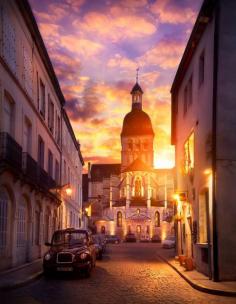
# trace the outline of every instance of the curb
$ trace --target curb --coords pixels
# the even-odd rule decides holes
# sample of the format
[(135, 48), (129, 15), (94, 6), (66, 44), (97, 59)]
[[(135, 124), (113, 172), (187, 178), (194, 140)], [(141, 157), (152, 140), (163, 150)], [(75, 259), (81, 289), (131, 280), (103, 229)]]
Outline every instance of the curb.
[(158, 257), (166, 263), (180, 275), (190, 286), (199, 291), (210, 294), (222, 296), (232, 297), (236, 297), (236, 291), (229, 291), (216, 289), (212, 289), (204, 286), (203, 285), (194, 283), (194, 282), (187, 277), (181, 272), (165, 258), (162, 256), (158, 254)]
[(21, 287), (30, 283), (39, 278), (43, 275), (43, 271), (40, 271), (26, 278), (25, 280), (17, 281), (14, 283), (4, 284), (6, 285), (0, 286), (0, 290), (3, 291), (5, 291), (15, 289)]

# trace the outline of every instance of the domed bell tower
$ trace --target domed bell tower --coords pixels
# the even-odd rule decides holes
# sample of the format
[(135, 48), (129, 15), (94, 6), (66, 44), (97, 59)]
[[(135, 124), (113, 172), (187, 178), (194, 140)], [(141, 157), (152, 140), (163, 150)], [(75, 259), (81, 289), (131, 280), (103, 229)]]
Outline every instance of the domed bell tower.
[(122, 147), (121, 156), (121, 170), (123, 170), (129, 166), (137, 159), (139, 159), (150, 167), (153, 167), (153, 146), (154, 134), (151, 121), (149, 115), (142, 110), (142, 98), (143, 92), (138, 82), (138, 74), (137, 72), (136, 82), (130, 93), (132, 96), (132, 108), (130, 112), (126, 115), (123, 122), (123, 126), (121, 134), (121, 143)]

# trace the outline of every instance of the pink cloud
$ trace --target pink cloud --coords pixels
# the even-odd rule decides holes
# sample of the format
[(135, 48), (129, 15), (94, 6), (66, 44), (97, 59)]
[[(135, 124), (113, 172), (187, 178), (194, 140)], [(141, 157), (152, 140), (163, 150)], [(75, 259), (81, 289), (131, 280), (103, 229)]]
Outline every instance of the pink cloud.
[(156, 65), (157, 67), (157, 65), (164, 69), (171, 69), (176, 68), (179, 62), (185, 46), (185, 44), (181, 42), (172, 40), (163, 40), (157, 44), (152, 48), (149, 49), (144, 55), (139, 58), (139, 60), (143, 66)]
[(94, 35), (98, 36), (104, 39), (109, 39), (109, 41), (116, 42), (120, 40), (138, 38), (151, 35), (155, 33), (156, 29), (155, 25), (145, 18), (141, 16), (137, 16), (134, 14), (124, 14), (121, 8), (113, 7), (108, 14), (101, 13), (97, 12), (90, 12), (85, 15), (82, 20), (78, 20), (74, 21), (73, 25), (81, 31)]
[(191, 8), (178, 6), (178, 1), (164, 0), (157, 0), (151, 7), (151, 11), (158, 16), (160, 22), (163, 23), (179, 24), (180, 23), (189, 23), (193, 24), (195, 20), (196, 16), (196, 12)]

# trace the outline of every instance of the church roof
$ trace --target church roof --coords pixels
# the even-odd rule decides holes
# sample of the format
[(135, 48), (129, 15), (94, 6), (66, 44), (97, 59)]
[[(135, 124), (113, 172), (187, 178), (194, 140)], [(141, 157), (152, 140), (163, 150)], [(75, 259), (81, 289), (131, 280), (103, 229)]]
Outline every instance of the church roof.
[(142, 87), (141, 89), (140, 85), (136, 82), (130, 93), (131, 94), (132, 94), (138, 91), (139, 93), (140, 91), (143, 95)]
[(129, 136), (146, 135), (150, 135), (154, 136), (154, 134), (151, 121), (149, 115), (142, 110), (141, 109), (133, 108), (125, 117), (123, 122), (123, 126), (121, 134), (121, 136)]
[(134, 163), (132, 163), (121, 172), (143, 171), (153, 171), (153, 168), (142, 161), (141, 159), (137, 158), (137, 159), (132, 162)]
[(121, 164), (93, 164), (91, 168), (91, 181), (94, 182), (101, 181), (105, 178), (110, 178), (111, 175), (119, 175), (121, 171)]

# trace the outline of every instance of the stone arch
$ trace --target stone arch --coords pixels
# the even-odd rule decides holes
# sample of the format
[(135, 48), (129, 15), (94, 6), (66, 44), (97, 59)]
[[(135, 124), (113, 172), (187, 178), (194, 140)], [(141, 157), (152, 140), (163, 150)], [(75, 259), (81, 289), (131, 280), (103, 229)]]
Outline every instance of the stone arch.
[(9, 185), (2, 184), (0, 187), (0, 250), (0, 269), (4, 269), (11, 266), (12, 264), (13, 241), (14, 223), (15, 201), (15, 197), (13, 191)]
[(32, 208), (29, 196), (27, 194), (23, 193), (19, 198), (17, 202), (16, 221), (16, 249), (17, 247), (16, 254), (16, 263), (19, 264), (29, 261), (30, 257), (31, 240), (32, 236)]
[(34, 210), (34, 230), (33, 228), (34, 234), (33, 232), (34, 237), (33, 241), (34, 245), (39, 246), (41, 242), (40, 243), (41, 229), (41, 222), (42, 206), (41, 202), (38, 200), (36, 200)]

